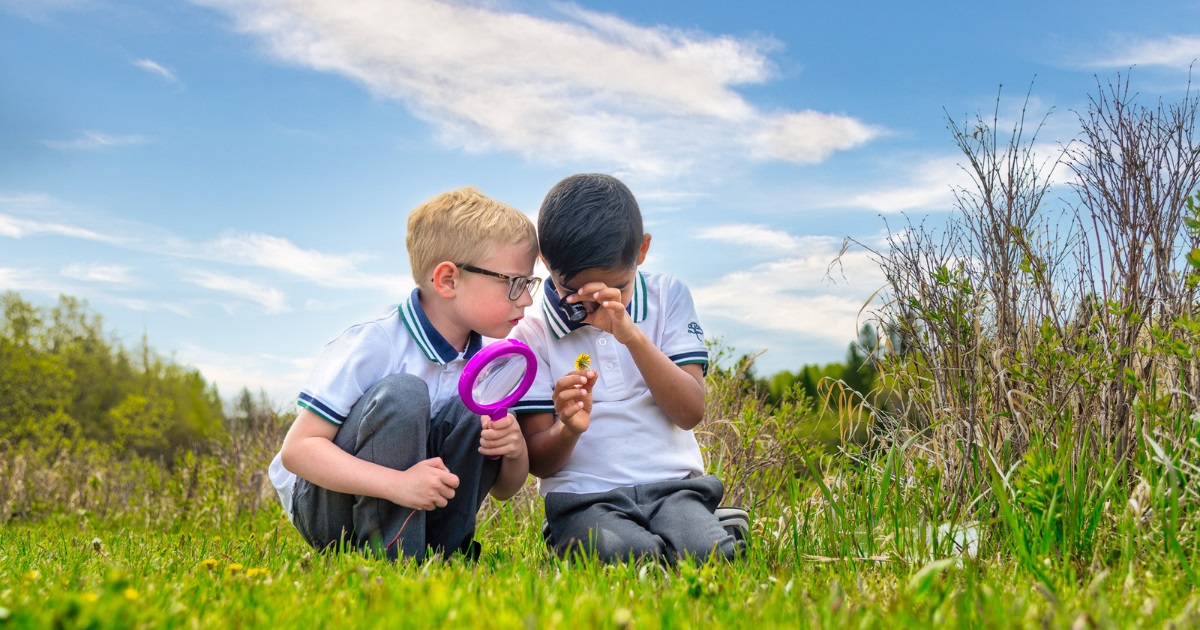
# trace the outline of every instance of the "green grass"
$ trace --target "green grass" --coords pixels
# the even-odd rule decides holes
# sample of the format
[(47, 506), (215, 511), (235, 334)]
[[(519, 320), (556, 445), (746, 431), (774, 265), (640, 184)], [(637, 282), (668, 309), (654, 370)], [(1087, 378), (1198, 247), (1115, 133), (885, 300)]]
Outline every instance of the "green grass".
[[(732, 381), (710, 377), (711, 421), (701, 435), (710, 468), (726, 482), (726, 501), (752, 511), (751, 540), (745, 556), (732, 564), (606, 565), (591, 561), (564, 562), (548, 554), (538, 535), (544, 509), (531, 484), (511, 501), (484, 505), (477, 534), (485, 549), (477, 562), (390, 563), (356, 554), (314, 553), (285, 519), (263, 473), (287, 423), (267, 425), (202, 454), (183, 452), (172, 463), (150, 458), (101, 456), (90, 451), (17, 446), (0, 450), (0, 628), (305, 628), (309, 627), (588, 628), (929, 628), (1200, 628), (1200, 475), (1200, 417), (1181, 417), (1172, 433), (1148, 429), (1126, 460), (1114, 457), (1110, 447), (1076, 460), (1069, 442), (1038, 437), (1024, 458), (996, 467), (1000, 446), (965, 459), (966, 485), (943, 472), (944, 454), (932, 450), (924, 429), (894, 441), (843, 445), (835, 454), (812, 442), (799, 404), (767, 409), (738, 393)], [(955, 542), (969, 531), (971, 554), (963, 555)]]
[(217, 532), (184, 520), (156, 525), (94, 520), (83, 516), (59, 516), (37, 523), (9, 524), (0, 530), (0, 628), (187, 627), (473, 627), (598, 628), (759, 627), (878, 628), (949, 626), (992, 627), (1193, 627), (1200, 622), (1200, 596), (1166, 564), (1151, 568), (1128, 565), (1124, 571), (1101, 570), (1084, 584), (1062, 579), (1053, 592), (1012, 560), (951, 558), (921, 563), (822, 557), (803, 552), (811, 544), (774, 544), (762, 533), (739, 563), (667, 568), (640, 564), (608, 566), (588, 561), (567, 563), (547, 555), (531, 526), (531, 514), (490, 506), (480, 536), (485, 550), (477, 563), (460, 560), (394, 564), (353, 554), (314, 554), (276, 510), (268, 510)]

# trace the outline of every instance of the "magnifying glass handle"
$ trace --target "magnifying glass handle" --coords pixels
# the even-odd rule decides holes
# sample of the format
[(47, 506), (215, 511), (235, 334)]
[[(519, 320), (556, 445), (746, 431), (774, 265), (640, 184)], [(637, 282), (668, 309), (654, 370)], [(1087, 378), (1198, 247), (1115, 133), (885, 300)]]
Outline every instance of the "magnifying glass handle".
[[(508, 415), (508, 410), (503, 408), (499, 408), (486, 415), (490, 416), (489, 417), (489, 421), (494, 421), (494, 420), (503, 418)], [(486, 457), (491, 460), (499, 459), (499, 456), (489, 455)]]

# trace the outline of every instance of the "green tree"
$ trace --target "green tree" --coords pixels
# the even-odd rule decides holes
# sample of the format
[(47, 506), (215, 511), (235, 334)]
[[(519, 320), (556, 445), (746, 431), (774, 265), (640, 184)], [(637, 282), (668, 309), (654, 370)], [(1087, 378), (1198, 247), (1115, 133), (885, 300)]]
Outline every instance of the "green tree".
[(70, 393), (73, 389), (74, 375), (62, 359), (45, 351), (42, 336), (42, 319), (36, 309), (24, 301), (15, 293), (9, 292), (0, 297), (4, 317), (0, 324), (0, 398), (3, 402), (4, 412), (0, 419), (0, 438), (12, 442), (27, 440), (42, 442), (74, 437), (78, 432), (78, 426), (65, 411), (70, 403)]

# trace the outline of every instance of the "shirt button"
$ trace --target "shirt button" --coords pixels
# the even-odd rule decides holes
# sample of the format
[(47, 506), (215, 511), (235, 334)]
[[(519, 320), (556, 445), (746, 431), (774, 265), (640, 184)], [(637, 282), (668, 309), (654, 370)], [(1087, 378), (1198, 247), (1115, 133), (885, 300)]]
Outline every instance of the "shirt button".
[(609, 362), (610, 363), (606, 363), (606, 369), (610, 370), (613, 369), (614, 365), (613, 363)]
[(606, 339), (602, 338), (598, 340), (598, 345), (603, 346), (605, 346), (607, 342)]

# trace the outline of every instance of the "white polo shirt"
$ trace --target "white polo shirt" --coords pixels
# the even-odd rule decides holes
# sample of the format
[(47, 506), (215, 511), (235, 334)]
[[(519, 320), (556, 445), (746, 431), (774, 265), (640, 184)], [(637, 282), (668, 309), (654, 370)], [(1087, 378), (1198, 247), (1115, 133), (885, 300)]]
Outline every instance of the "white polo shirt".
[[(433, 415), (447, 402), (457, 396), (458, 379), (467, 362), (483, 345), (483, 338), (472, 331), (464, 352), (460, 353), (435, 329), (419, 303), (418, 292), (415, 288), (406, 301), (380, 318), (352, 326), (323, 348), (299, 396), (297, 404), (338, 427), (343, 423), (353, 406), (369, 388), (387, 376), (402, 373), (415, 375), (428, 385)], [(282, 465), (281, 455), (277, 453), (269, 467), (269, 476), (290, 519), (292, 490), (296, 477)]]
[[(538, 361), (538, 372), (529, 393), (514, 408), (512, 413), (553, 412), (552, 394), (555, 382), (573, 369), (578, 354), (589, 353), (598, 376), (593, 392), (593, 409), (588, 430), (582, 434), (564, 467), (552, 477), (539, 480), (539, 491), (543, 496), (551, 492), (590, 493), (655, 482), (681, 479), (704, 472), (703, 458), (693, 432), (675, 426), (655, 402), (644, 379), (627, 348), (612, 335), (590, 325), (571, 323), (558, 306), (559, 298), (549, 278), (540, 301), (541, 307), (520, 322), (511, 335), (532, 347)], [(690, 292), (684, 283), (667, 274), (635, 273), (633, 297), (627, 311), (645, 335), (677, 365), (700, 364), (707, 370), (709, 356)]]

